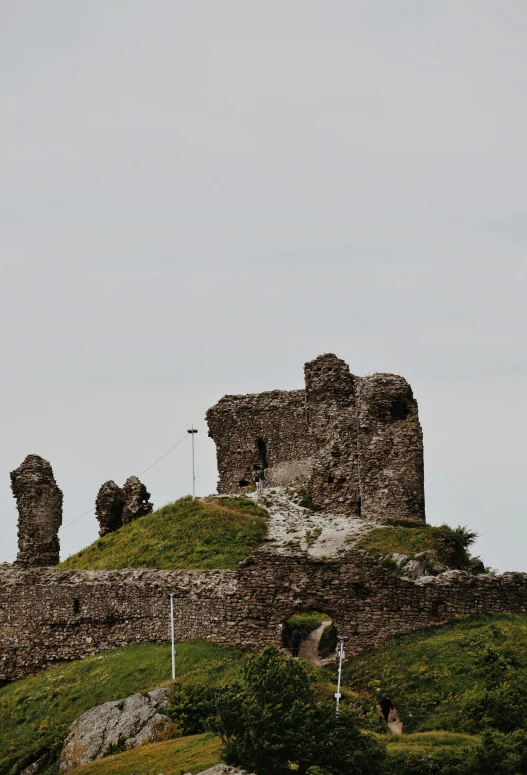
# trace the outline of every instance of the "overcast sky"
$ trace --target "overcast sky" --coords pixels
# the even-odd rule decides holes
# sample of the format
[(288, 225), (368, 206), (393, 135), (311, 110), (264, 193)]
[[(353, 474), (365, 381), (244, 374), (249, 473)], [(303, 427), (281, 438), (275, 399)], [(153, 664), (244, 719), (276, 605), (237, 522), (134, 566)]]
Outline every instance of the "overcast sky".
[[(0, 297), (1, 399), (0, 492), (1, 560), (16, 551), (16, 510), (8, 475), (31, 452), (49, 459), (64, 494), (64, 523), (92, 508), (98, 488), (107, 479), (123, 480), (147, 467), (197, 424), (197, 493), (210, 494), (216, 486), (215, 450), (204, 423), (204, 411), (224, 394), (303, 387), (303, 363), (324, 352), (336, 352), (359, 375), (383, 370), (404, 375), (414, 387), (424, 431), (427, 516), (430, 523), (467, 524), (481, 534), (477, 550), (492, 568), (527, 571), (527, 516), (525, 502), (527, 359), (525, 343), (527, 215), (527, 5), (524, 0), (265, 0), (90, 0), (0, 0)], [(191, 491), (189, 438), (142, 477), (159, 506)], [(65, 557), (97, 537), (97, 522), (91, 513), (60, 532)]]

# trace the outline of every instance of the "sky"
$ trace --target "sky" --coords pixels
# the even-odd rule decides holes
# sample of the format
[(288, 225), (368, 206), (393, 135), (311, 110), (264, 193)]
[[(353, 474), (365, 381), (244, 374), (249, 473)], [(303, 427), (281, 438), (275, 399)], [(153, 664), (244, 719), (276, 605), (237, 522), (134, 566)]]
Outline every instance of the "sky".
[(407, 377), (418, 401), (424, 435), (427, 520), (433, 524), (467, 525), (481, 534), (475, 550), (492, 569), (527, 571), (525, 485), (527, 422), (526, 276), (527, 220), (527, 91), (526, 5), (524, 0), (364, 0), (235, 2), (231, 0), (2, 0), (0, 11), (0, 429), (0, 561), (16, 553), (16, 509), (8, 474), (31, 452), (49, 460), (64, 496), (63, 558), (96, 539), (98, 526), (91, 510), (100, 484), (142, 472), (176, 443), (182, 442), (142, 476), (157, 507), (192, 491), (189, 425), (196, 426), (196, 493), (214, 492), (217, 479), (214, 444), (207, 436), (204, 412), (225, 394), (303, 387), (303, 363), (329, 351), (344, 359), (356, 375), (390, 371)]

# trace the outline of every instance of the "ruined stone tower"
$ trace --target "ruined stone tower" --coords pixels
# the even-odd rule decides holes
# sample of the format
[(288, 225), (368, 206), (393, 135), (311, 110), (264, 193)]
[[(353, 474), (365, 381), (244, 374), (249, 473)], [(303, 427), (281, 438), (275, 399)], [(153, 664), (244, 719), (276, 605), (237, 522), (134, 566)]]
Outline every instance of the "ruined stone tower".
[(99, 490), (96, 500), (95, 511), (95, 515), (99, 522), (99, 536), (102, 537), (108, 533), (113, 532), (120, 528), (123, 523), (123, 518), (124, 496), (123, 491), (114, 481), (110, 480), (103, 484)]
[(346, 363), (332, 354), (325, 354), (305, 365), (305, 390), (275, 391), (243, 396), (226, 396), (207, 412), (209, 434), (216, 443), (220, 493), (237, 492), (251, 482), (255, 471), (264, 470), (269, 485), (294, 485), (307, 491), (316, 503), (330, 509), (373, 520), (392, 518), (425, 522), (424, 493), (423, 443), (417, 405), (410, 387), (404, 378), (389, 374), (377, 374), (362, 378), (351, 374)]
[(137, 476), (131, 476), (126, 481), (123, 488), (124, 505), (122, 515), (122, 523), (125, 524), (141, 517), (150, 514), (153, 510), (153, 505), (149, 500), (151, 496), (146, 487)]
[(137, 476), (130, 476), (121, 489), (112, 479), (106, 482), (100, 487), (96, 500), (95, 513), (100, 525), (99, 533), (100, 537), (117, 530), (124, 525), (150, 513), (153, 511), (153, 505), (150, 501), (150, 494), (145, 486)]
[(63, 493), (56, 483), (50, 463), (37, 455), (28, 455), (20, 466), (10, 473), (13, 494), (16, 499), (19, 514), (18, 527), (18, 552), (16, 564), (27, 567), (34, 566), (51, 566), (59, 563), (59, 543), (58, 532), (62, 522)]

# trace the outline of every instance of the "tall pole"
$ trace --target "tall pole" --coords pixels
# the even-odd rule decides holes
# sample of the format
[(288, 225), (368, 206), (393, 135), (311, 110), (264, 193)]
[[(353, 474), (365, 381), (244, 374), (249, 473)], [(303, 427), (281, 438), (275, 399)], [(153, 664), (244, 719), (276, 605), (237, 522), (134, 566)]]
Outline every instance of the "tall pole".
[(340, 686), (341, 688), (341, 681), (342, 663), (345, 656), (344, 649), (344, 641), (348, 639), (346, 636), (337, 636), (339, 643), (339, 648), (338, 652), (339, 658), (338, 677), (337, 692), (335, 693), (336, 703), (336, 715), (339, 716), (339, 704), (341, 697)]
[(187, 432), (191, 434), (192, 440), (192, 500), (195, 501), (195, 470), (194, 447), (194, 435), (198, 432), (197, 429), (193, 429), (193, 423), (191, 427)]
[(174, 594), (170, 592), (170, 611), (171, 633), (171, 649), (172, 671), (172, 680), (174, 681), (176, 676), (175, 667), (175, 640), (174, 617)]

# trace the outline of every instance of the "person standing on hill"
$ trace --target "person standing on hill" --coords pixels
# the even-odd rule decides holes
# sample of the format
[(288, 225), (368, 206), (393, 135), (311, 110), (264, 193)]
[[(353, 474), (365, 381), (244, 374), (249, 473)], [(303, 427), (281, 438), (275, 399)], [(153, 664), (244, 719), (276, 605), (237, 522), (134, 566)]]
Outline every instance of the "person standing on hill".
[(296, 658), (299, 654), (299, 650), (302, 637), (301, 632), (296, 628), (292, 634), (292, 656)]
[(381, 712), (387, 723), (390, 715), (390, 713), (394, 707), (390, 697), (387, 693), (380, 702), (380, 706)]

